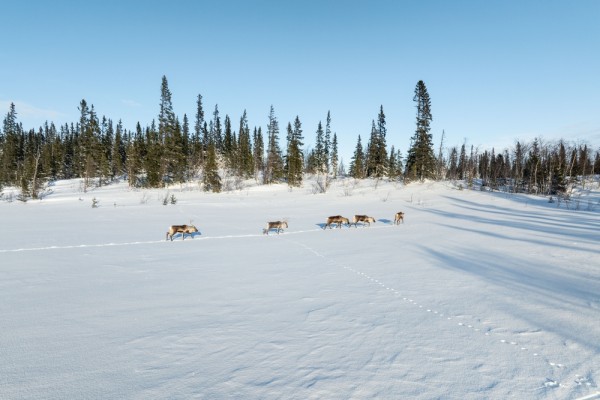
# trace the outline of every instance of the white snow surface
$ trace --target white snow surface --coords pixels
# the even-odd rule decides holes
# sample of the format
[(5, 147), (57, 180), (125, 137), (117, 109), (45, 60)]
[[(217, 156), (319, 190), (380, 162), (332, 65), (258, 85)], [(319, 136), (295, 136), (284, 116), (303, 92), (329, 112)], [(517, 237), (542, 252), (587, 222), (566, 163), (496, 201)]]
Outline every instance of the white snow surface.
[[(471, 190), (448, 183), (419, 183), (404, 185), (383, 182), (336, 180), (325, 194), (315, 194), (310, 181), (292, 191), (285, 185), (258, 186), (247, 183), (244, 189), (217, 194), (201, 192), (196, 184), (168, 188), (178, 203), (162, 205), (168, 190), (129, 190), (124, 182), (82, 192), (79, 180), (56, 182), (42, 200), (24, 202), (0, 200), (0, 399), (589, 399), (600, 398), (600, 195), (597, 182), (580, 194), (587, 207), (550, 203), (546, 197)], [(370, 214), (378, 221), (369, 227), (322, 229), (327, 216), (338, 214), (351, 218), (355, 214)], [(169, 224), (196, 224), (199, 234), (165, 241)], [(267, 221), (286, 219), (290, 225), (282, 234), (262, 234)], [(393, 225), (394, 213), (405, 211), (405, 224)], [(100, 207), (91, 208), (93, 197)]]

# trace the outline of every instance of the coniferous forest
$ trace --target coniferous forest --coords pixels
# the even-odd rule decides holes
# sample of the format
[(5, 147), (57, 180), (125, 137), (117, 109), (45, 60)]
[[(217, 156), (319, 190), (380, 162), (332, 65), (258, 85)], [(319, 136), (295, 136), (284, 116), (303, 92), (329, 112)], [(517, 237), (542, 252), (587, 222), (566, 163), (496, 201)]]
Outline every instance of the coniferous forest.
[[(192, 117), (174, 114), (167, 78), (163, 76), (161, 84), (160, 107), (157, 119), (143, 125), (139, 121), (133, 130), (104, 116), (100, 117), (92, 105), (82, 99), (79, 105), (80, 119), (57, 127), (53, 122), (46, 122), (42, 127), (26, 129), (18, 120), (18, 110), (11, 103), (0, 132), (0, 191), (7, 186), (19, 187), (21, 201), (39, 198), (48, 182), (60, 179), (82, 179), (84, 190), (125, 178), (130, 187), (157, 188), (176, 183), (198, 181), (203, 190), (217, 192), (231, 189), (225, 185), (224, 178), (238, 182), (251, 178), (262, 184), (287, 183), (290, 187), (301, 186), (305, 174), (317, 174), (320, 189), (325, 191), (330, 180), (344, 175), (359, 179), (370, 178), (409, 182), (417, 180), (463, 180), (470, 184), (477, 180), (491, 189), (561, 196), (566, 194), (570, 185), (582, 177), (600, 174), (600, 150), (595, 151), (584, 144), (571, 144), (563, 140), (548, 142), (538, 139), (527, 143), (517, 141), (512, 149), (481, 149), (467, 146), (444, 148), (444, 133), (436, 153), (430, 128), (432, 119), (431, 100), (423, 80), (417, 83), (413, 98), (417, 110), (415, 131), (405, 157), (400, 150), (387, 143), (386, 117), (382, 105), (368, 135), (358, 136), (354, 153), (347, 169), (340, 161), (337, 135), (331, 131), (332, 116), (328, 111), (324, 126), (320, 121), (313, 134), (313, 127), (303, 127), (299, 116), (282, 128), (271, 105), (266, 127), (249, 127), (245, 110), (237, 122), (228, 115), (221, 116), (216, 105), (211, 114), (206, 115), (201, 95), (197, 95), (196, 114)], [(312, 143), (309, 151), (305, 150), (305, 143)], [(285, 131), (285, 144), (281, 137)]]

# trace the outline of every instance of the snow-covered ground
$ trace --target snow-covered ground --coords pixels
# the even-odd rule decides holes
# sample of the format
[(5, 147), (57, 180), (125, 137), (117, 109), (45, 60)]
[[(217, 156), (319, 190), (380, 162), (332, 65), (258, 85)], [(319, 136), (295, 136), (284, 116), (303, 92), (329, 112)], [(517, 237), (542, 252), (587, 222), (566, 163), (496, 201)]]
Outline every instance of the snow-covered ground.
[[(0, 201), (0, 399), (435, 399), (561, 399), (600, 398), (600, 191), (597, 183), (589, 186), (569, 208), (541, 197), (458, 189), (449, 183), (399, 184), (345, 181), (335, 182), (327, 194), (314, 194), (311, 182), (291, 191), (285, 185), (253, 186), (222, 194), (203, 193), (195, 185), (159, 190), (130, 190), (122, 183), (81, 192), (79, 181), (58, 181), (42, 201)], [(327, 215), (371, 214), (378, 221), (370, 227), (322, 229)], [(201, 231), (192, 238), (165, 241), (168, 225), (193, 223)], [(265, 222), (285, 218), (290, 224), (283, 234), (262, 235)], [(405, 211), (405, 224), (395, 226), (392, 222), (396, 211)], [(177, 203), (163, 205), (164, 197), (175, 195)], [(100, 207), (91, 208), (94, 197)]]

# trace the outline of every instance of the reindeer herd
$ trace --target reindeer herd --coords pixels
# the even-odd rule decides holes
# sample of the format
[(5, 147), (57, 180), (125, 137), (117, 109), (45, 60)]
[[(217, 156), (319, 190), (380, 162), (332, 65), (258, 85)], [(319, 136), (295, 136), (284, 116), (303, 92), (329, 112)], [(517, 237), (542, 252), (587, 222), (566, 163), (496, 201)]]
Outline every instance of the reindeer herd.
[[(375, 218), (365, 215), (355, 215), (351, 224), (349, 219), (340, 215), (336, 215), (328, 217), (324, 226), (323, 229), (329, 228), (332, 229), (332, 225), (336, 225), (340, 229), (344, 224), (349, 227), (354, 223), (355, 229), (360, 221), (364, 228), (366, 226), (376, 222)], [(198, 232), (198, 230), (195, 226), (190, 224), (191, 225), (171, 225), (166, 234), (166, 240), (170, 240), (173, 241), (173, 236), (178, 233), (182, 233), (182, 240), (184, 240), (186, 233), (193, 237), (194, 233)], [(269, 222), (263, 230), (263, 234), (268, 235), (271, 230), (275, 230), (278, 234), (288, 228), (288, 224), (287, 221), (275, 221)], [(397, 212), (394, 217), (394, 224), (397, 225), (404, 222), (404, 212)]]

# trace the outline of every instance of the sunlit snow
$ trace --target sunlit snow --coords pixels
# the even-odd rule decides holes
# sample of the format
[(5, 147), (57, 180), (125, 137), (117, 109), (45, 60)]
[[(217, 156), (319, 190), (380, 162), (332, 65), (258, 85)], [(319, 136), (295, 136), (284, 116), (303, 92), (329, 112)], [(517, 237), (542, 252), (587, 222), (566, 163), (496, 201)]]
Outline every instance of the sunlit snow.
[[(326, 194), (316, 194), (311, 181), (291, 190), (285, 185), (257, 186), (248, 182), (243, 189), (217, 194), (203, 192), (194, 184), (154, 190), (130, 190), (123, 182), (83, 192), (79, 180), (56, 182), (42, 200), (10, 201), (8, 190), (0, 200), (1, 241), (0, 258), (0, 398), (5, 399), (368, 399), (557, 399), (600, 398), (600, 191), (598, 182), (591, 182), (568, 203), (549, 202), (547, 197), (474, 190), (449, 183), (395, 184), (385, 182), (342, 180), (334, 182)], [(338, 214), (351, 219), (356, 213), (375, 217), (376, 222), (368, 226), (322, 229), (328, 216)], [(200, 230), (196, 235), (164, 240), (170, 224), (193, 224)], [(281, 233), (262, 234), (268, 221), (286, 220), (290, 226)], [(405, 212), (405, 224), (393, 225), (395, 212)], [(177, 204), (162, 204), (172, 194)]]

